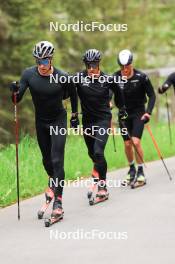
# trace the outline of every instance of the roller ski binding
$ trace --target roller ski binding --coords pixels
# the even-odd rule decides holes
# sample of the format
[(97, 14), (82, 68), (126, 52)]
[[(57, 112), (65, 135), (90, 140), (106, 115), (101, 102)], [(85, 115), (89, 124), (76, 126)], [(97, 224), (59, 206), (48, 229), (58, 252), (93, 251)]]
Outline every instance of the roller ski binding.
[(49, 227), (54, 224), (58, 222), (63, 219), (64, 213), (62, 206), (62, 203), (60, 199), (56, 199), (53, 204), (53, 210), (50, 218), (46, 219), (45, 220), (45, 227)]
[(137, 173), (136, 179), (131, 183), (131, 188), (133, 189), (144, 186), (146, 183), (145, 174), (144, 176), (143, 168), (141, 167), (139, 167)]
[(38, 212), (38, 219), (42, 219), (44, 215), (44, 214), (49, 206), (54, 196), (54, 193), (52, 189), (48, 187), (45, 192), (45, 195), (46, 201)]
[(125, 187), (125, 186), (129, 186), (134, 182), (136, 173), (136, 169), (134, 165), (131, 165), (125, 180), (122, 182), (122, 186)]

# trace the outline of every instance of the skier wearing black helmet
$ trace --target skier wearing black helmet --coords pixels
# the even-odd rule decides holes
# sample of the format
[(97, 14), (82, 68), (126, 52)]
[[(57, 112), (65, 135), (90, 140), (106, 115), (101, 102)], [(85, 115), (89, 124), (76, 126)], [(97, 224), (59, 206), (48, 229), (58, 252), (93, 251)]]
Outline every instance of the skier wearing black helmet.
[(69, 95), (71, 100), (72, 112), (71, 125), (76, 127), (76, 125), (73, 121), (77, 111), (77, 96), (75, 87), (73, 83), (62, 83), (60, 82), (50, 83), (50, 75), (53, 74), (54, 78), (57, 74), (59, 77), (63, 76), (67, 77), (67, 73), (57, 69), (52, 66), (52, 59), (54, 52), (53, 44), (47, 41), (41, 41), (34, 46), (33, 55), (36, 60), (36, 66), (25, 69), (21, 77), (19, 84), (16, 81), (11, 84), (11, 91), (17, 95), (17, 102), (20, 102), (27, 88), (29, 88), (35, 109), (36, 130), (38, 143), (40, 148), (43, 160), (43, 164), (49, 178), (48, 188), (47, 188), (45, 193), (46, 199), (46, 203), (38, 213), (38, 218), (43, 218), (44, 213), (52, 199), (54, 199), (53, 205), (53, 209), (51, 217), (51, 221), (56, 221), (63, 217), (62, 198), (64, 175), (64, 152), (66, 139), (66, 135), (58, 133), (58, 135), (50, 134), (50, 126), (67, 129), (67, 113), (63, 106), (62, 101), (65, 97), (65, 95)]
[[(128, 131), (128, 135), (123, 135), (126, 156), (130, 167), (126, 180), (128, 184), (131, 184), (131, 187), (141, 186), (145, 184), (146, 182), (143, 169), (143, 151), (141, 145), (141, 140), (144, 127), (144, 124), (150, 120), (151, 114), (153, 110), (155, 102), (155, 93), (152, 85), (147, 75), (144, 73), (135, 69), (132, 64), (133, 62), (133, 54), (128, 50), (122, 50), (119, 54), (117, 58), (118, 63), (122, 69), (114, 73), (114, 76), (127, 76), (127, 83), (123, 84), (119, 84), (121, 92), (125, 105), (128, 116), (127, 120), (124, 122), (119, 121), (121, 128), (126, 127)], [(134, 149), (136, 161), (138, 165), (138, 170), (136, 171), (135, 163), (134, 158)], [(119, 94), (117, 105), (120, 109), (119, 102), (120, 104), (120, 96)], [(147, 97), (149, 98), (147, 106), (145, 109), (145, 105), (147, 101)]]
[[(92, 176), (94, 180), (94, 184), (92, 185), (92, 189), (88, 192), (88, 196), (90, 205), (94, 204), (94, 202), (100, 202), (106, 200), (108, 197), (108, 193), (106, 183), (107, 163), (104, 154), (105, 147), (108, 139), (108, 130), (111, 126), (111, 118), (112, 116), (109, 103), (110, 101), (110, 88), (114, 93), (116, 102), (115, 84), (107, 82), (107, 76), (100, 69), (100, 65), (101, 55), (99, 51), (95, 49), (90, 49), (85, 52), (83, 57), (83, 61), (85, 64), (86, 69), (83, 71), (77, 74), (83, 76), (83, 81), (77, 84), (77, 89), (78, 95), (80, 99), (82, 112), (82, 118), (83, 130), (88, 132), (90, 134), (84, 133), (84, 139), (88, 150), (88, 154), (92, 161), (94, 165), (92, 173)], [(96, 195), (94, 197), (94, 186), (98, 187)], [(100, 82), (100, 77), (103, 77), (104, 82)], [(123, 117), (125, 113), (121, 116)]]

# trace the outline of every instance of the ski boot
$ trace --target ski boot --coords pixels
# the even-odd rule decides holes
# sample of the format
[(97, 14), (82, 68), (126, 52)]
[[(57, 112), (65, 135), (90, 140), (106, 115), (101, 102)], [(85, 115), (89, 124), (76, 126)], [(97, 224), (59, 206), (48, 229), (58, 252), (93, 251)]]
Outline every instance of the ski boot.
[(102, 180), (98, 182), (98, 189), (95, 196), (94, 196), (89, 200), (89, 204), (91, 205), (95, 205), (96, 204), (104, 201), (108, 199), (109, 195), (109, 194), (106, 187), (105, 181)]
[(95, 169), (95, 167), (92, 172), (92, 183), (88, 191), (87, 196), (88, 199), (89, 201), (90, 206), (92, 202), (96, 196), (97, 190), (97, 186), (99, 179), (99, 174)]
[(125, 180), (122, 182), (122, 186), (127, 186), (131, 185), (134, 180), (135, 180), (136, 170), (135, 166), (134, 165), (130, 165), (130, 168), (127, 175)]
[(50, 218), (46, 219), (45, 222), (45, 227), (48, 227), (58, 222), (62, 219), (63, 219), (64, 213), (62, 206), (62, 202), (61, 199), (57, 198), (57, 200), (56, 198), (53, 204), (53, 210)]
[(131, 187), (132, 189), (144, 186), (146, 183), (146, 181), (145, 176), (143, 171), (143, 167), (139, 167), (137, 173), (137, 175), (135, 179), (131, 184)]
[(42, 219), (44, 215), (44, 214), (49, 206), (54, 196), (54, 192), (53, 189), (52, 189), (49, 187), (48, 187), (45, 192), (45, 195), (46, 201), (38, 212), (38, 219)]

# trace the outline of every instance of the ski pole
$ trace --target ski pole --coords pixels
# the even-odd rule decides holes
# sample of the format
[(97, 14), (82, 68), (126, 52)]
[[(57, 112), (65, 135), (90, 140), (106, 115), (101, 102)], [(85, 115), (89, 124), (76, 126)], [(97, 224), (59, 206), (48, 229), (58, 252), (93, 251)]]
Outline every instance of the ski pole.
[(151, 130), (150, 126), (147, 124), (146, 127), (150, 135), (154, 145), (157, 151), (158, 155), (162, 162), (165, 168), (170, 180), (172, 180), (172, 177), (166, 165), (163, 157), (156, 141)]
[(87, 136), (92, 138), (101, 142), (103, 142), (103, 140), (96, 137), (92, 135), (87, 133), (87, 132), (81, 130), (81, 128), (77, 129), (79, 128), (76, 129), (75, 127), (75, 130), (79, 129), (78, 130), (80, 135), (82, 135), (82, 133)]
[(171, 127), (170, 114), (169, 109), (168, 98), (167, 93), (165, 93), (166, 95), (166, 103), (167, 111), (168, 123), (169, 133), (170, 145), (172, 145), (172, 136)]
[(16, 152), (16, 171), (17, 187), (17, 196), (18, 212), (18, 220), (20, 220), (20, 208), (19, 193), (20, 193), (19, 190), (19, 154), (18, 150), (19, 138), (19, 131), (18, 114), (17, 99), (17, 95), (18, 94), (14, 93), (14, 113), (15, 129), (15, 136)]
[(101, 142), (102, 142), (104, 141), (94, 136), (83, 131), (83, 135), (84, 133), (85, 135), (90, 137)]

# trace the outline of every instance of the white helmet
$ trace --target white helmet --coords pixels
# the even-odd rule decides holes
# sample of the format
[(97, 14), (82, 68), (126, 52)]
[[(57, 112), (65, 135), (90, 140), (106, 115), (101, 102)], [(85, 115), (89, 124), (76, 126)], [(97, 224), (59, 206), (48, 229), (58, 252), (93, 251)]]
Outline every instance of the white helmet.
[(42, 41), (38, 42), (35, 46), (33, 50), (33, 56), (36, 58), (40, 59), (52, 57), (54, 52), (54, 47), (52, 43), (47, 41)]
[(128, 65), (132, 63), (133, 59), (133, 55), (130, 50), (126, 49), (121, 51), (120, 50), (117, 60), (119, 65), (122, 66)]

